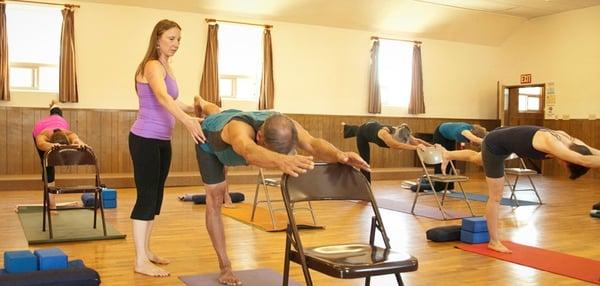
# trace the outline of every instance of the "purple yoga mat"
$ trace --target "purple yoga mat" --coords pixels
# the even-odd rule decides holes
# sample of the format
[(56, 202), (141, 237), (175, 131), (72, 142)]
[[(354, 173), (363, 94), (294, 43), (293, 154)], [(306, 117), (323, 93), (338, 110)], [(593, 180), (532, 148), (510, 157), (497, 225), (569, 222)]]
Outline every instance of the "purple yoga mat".
[[(400, 199), (378, 198), (376, 200), (378, 208), (382, 208), (406, 213), (411, 214), (412, 200), (409, 202)], [(421, 204), (417, 204), (415, 208), (415, 215), (420, 216), (431, 218), (439, 220), (443, 220), (442, 215), (440, 210), (436, 207), (425, 206)], [(446, 219), (460, 219), (466, 217), (471, 217), (472, 215), (456, 211), (446, 210)]]
[[(251, 270), (234, 271), (235, 275), (241, 280), (244, 286), (278, 286), (282, 285), (283, 275), (270, 269), (253, 269)], [(180, 276), (179, 279), (183, 281), (188, 286), (223, 286), (217, 281), (219, 273), (208, 273), (206, 274), (194, 275)], [(301, 286), (297, 282), (290, 280), (288, 285)]]

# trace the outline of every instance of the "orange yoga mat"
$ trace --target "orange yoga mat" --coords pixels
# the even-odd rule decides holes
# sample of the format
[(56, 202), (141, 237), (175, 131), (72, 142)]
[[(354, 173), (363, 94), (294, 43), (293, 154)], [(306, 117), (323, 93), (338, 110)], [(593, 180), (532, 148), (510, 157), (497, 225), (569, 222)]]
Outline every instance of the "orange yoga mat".
[[(285, 210), (274, 211), (275, 226), (273, 226), (270, 215), (267, 209), (261, 207), (257, 207), (254, 219), (255, 220), (251, 221), (252, 205), (243, 203), (239, 204), (234, 204), (234, 208), (222, 208), (222, 214), (242, 222), (253, 226), (268, 232), (286, 231), (288, 219)], [(312, 225), (312, 221), (305, 217), (300, 217), (296, 216), (296, 219), (298, 227), (304, 229), (321, 229), (324, 227)]]
[(590, 259), (571, 255), (549, 250), (519, 244), (508, 241), (502, 241), (505, 246), (513, 251), (509, 254), (493, 251), (487, 248), (487, 243), (481, 244), (461, 244), (455, 247), (463, 250), (477, 253), (483, 255), (489, 256), (506, 261), (534, 268), (600, 285), (600, 261)]

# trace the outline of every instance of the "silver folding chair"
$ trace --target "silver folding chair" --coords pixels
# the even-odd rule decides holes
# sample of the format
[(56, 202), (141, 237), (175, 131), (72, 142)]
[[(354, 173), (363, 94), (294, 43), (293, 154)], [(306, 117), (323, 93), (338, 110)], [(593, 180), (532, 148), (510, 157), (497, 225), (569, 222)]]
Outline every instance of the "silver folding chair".
[[(531, 177), (538, 174), (535, 170), (527, 168), (526, 164), (522, 158), (513, 153), (508, 157), (504, 160), (508, 164), (512, 161), (518, 161), (518, 167), (505, 167), (505, 185), (510, 189), (511, 193), (510, 198), (517, 207), (520, 206), (516, 197), (516, 191), (533, 191), (535, 194), (540, 204), (542, 204), (542, 201)], [(521, 176), (526, 176), (529, 182), (529, 187), (523, 188), (517, 188), (517, 184)], [(515, 180), (511, 182), (508, 175), (514, 176)]]
[[(263, 169), (259, 168), (256, 187), (254, 196), (252, 212), (251, 217), (251, 221), (254, 221), (257, 206), (261, 203), (266, 203), (267, 207), (273, 228), (276, 228), (276, 219), (274, 215), (275, 211), (283, 211), (287, 210), (284, 207), (274, 208), (272, 202), (282, 202), (282, 199), (277, 199), (275, 200), (271, 199), (269, 192), (269, 187), (275, 187), (277, 192), (280, 188), (281, 184), (281, 179), (269, 178), (265, 177)], [(296, 210), (304, 210), (309, 211), (314, 225), (317, 225), (311, 202), (307, 202), (307, 206), (300, 208), (296, 208)], [(264, 195), (264, 199), (259, 199), (260, 194), (259, 193), (262, 188)]]
[[(443, 160), (442, 157), (442, 151), (440, 148), (432, 147), (425, 147), (425, 150), (417, 149), (417, 154), (420, 162), (423, 169), (424, 175), (418, 182), (412, 207), (411, 212), (413, 214), (419, 196), (424, 195), (433, 195), (444, 220), (447, 219), (444, 207), (444, 202), (448, 189), (449, 183), (455, 183), (455, 188), (458, 184), (458, 188), (463, 195), (465, 202), (469, 209), (470, 213), (474, 216), (472, 208), (461, 183), (469, 180), (468, 176), (459, 175), (452, 161), (448, 161), (451, 168), (451, 173), (446, 175), (438, 174), (430, 174), (427, 168), (428, 165), (432, 165), (441, 164)], [(430, 193), (420, 192), (421, 184), (420, 180), (424, 180), (425, 178), (433, 190)], [(434, 189), (435, 182), (445, 183), (445, 187), (443, 191), (441, 201), (438, 195), (438, 190)]]

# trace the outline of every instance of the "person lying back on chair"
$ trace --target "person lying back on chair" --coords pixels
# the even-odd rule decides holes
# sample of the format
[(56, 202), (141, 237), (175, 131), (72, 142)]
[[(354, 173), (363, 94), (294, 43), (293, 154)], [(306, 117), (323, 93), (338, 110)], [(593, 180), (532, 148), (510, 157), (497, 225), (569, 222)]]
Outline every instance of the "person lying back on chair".
[[(71, 131), (68, 123), (62, 116), (62, 110), (58, 105), (58, 101), (53, 100), (50, 105), (50, 114), (35, 123), (33, 129), (32, 133), (37, 150), (43, 167), (43, 160), (45, 152), (62, 145), (76, 145), (82, 148), (87, 146), (78, 136), (76, 133)], [(55, 178), (54, 167), (47, 167), (48, 184), (53, 187)], [(50, 208), (55, 208), (56, 206), (55, 200), (53, 195), (50, 196), (49, 204)], [(42, 181), (43, 179), (43, 172), (42, 174)]]

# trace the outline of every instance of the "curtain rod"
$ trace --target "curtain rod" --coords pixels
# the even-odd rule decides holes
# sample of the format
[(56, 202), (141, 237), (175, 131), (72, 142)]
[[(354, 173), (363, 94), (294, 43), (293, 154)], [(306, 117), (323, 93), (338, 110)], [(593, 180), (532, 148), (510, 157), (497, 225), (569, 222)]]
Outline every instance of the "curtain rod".
[(1, 2), (6, 2), (4, 1), (11, 2), (18, 2), (34, 4), (54, 5), (60, 6), (64, 6), (68, 8), (80, 8), (80, 5), (68, 4), (55, 3), (39, 1), (23, 0), (2, 0)]
[(267, 25), (251, 23), (243, 22), (232, 21), (222, 20), (207, 18), (205, 19), (207, 23), (216, 22), (221, 22), (237, 24), (250, 25), (259, 26), (263, 26), (266, 28), (270, 28), (274, 27), (271, 25)]
[(422, 42), (421, 41), (407, 40), (400, 39), (388, 38), (372, 36), (371, 39), (372, 40), (376, 40), (380, 39), (389, 40), (399, 41), (408, 42), (412, 42), (416, 44), (422, 44)]

